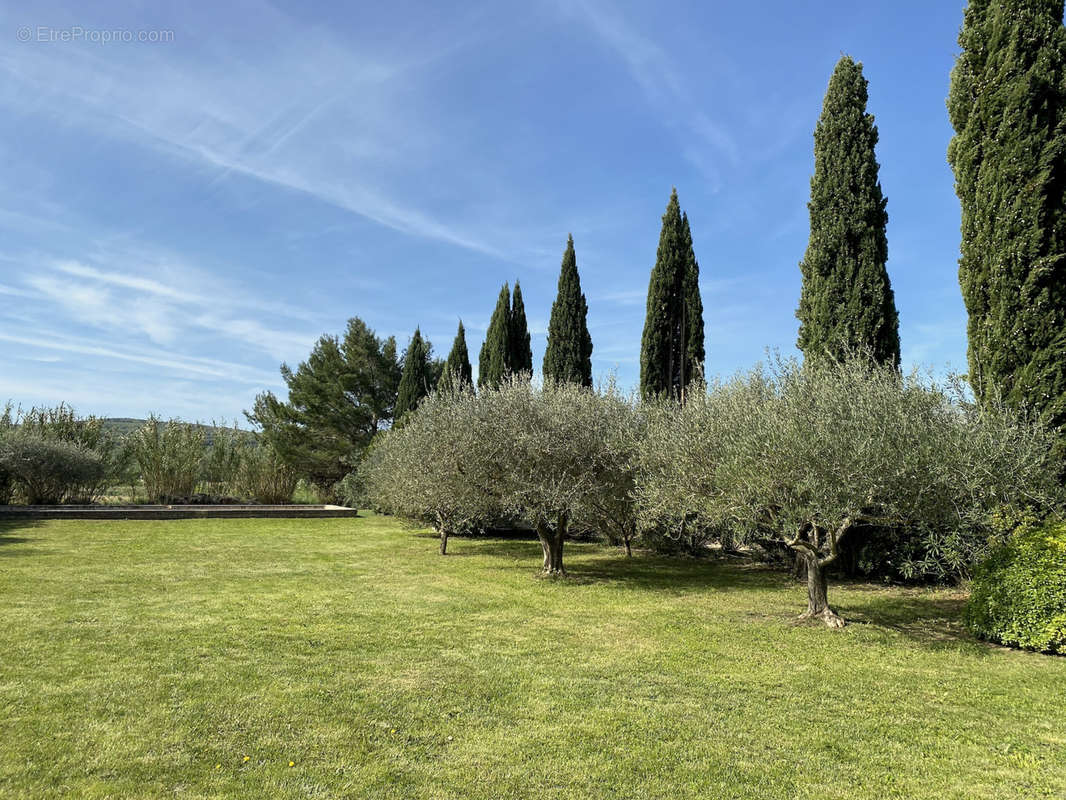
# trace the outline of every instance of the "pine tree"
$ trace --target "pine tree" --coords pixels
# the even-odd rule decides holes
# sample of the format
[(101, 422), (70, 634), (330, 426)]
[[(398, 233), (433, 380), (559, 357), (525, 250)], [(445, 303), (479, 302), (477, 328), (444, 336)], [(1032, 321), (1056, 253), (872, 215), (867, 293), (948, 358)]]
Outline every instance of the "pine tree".
[(519, 284), (516, 280), (511, 303), (511, 322), (509, 334), (510, 370), (514, 375), (532, 374), (532, 366), (531, 339), (528, 329), (523, 298)]
[(460, 319), (457, 333), (451, 350), (444, 365), (437, 391), (446, 392), (452, 392), (472, 385), (472, 368), (469, 359), (464, 326)]
[[(962, 237), (959, 279), (968, 314), (969, 380), (979, 401), (1001, 396), (1017, 407), (1034, 411), (1054, 427), (1066, 426), (1066, 32), (1063, 25), (1064, 0), (970, 0), (958, 40), (962, 49), (953, 71), (947, 110), (956, 134), (948, 149), (962, 211)], [(1059, 446), (1066, 459), (1066, 427)]]
[(245, 413), (248, 420), (262, 428), (262, 437), (280, 456), (284, 462), (326, 491), (349, 472), (373, 437), (394, 416), (401, 371), (394, 337), (380, 338), (361, 319), (352, 318), (343, 337), (323, 336), (315, 345), (308, 358), (294, 369), (282, 364), (281, 374), (288, 388), (288, 399), (282, 400), (269, 391), (257, 395), (252, 411)]
[(417, 327), (403, 357), (403, 369), (397, 393), (395, 417), (398, 422), (407, 414), (415, 410), (423, 398), (427, 396), (434, 388), (430, 359), (431, 347), (428, 341), (424, 340)]
[(510, 289), (506, 282), (501, 289), (496, 307), (491, 318), (479, 356), (479, 364), (478, 387), (497, 386), (511, 371), (511, 350), (510, 346), (511, 320)]
[(645, 325), (642, 338), (640, 387), (644, 397), (668, 395), (683, 402), (688, 384), (702, 375), (705, 354), (702, 303), (699, 292), (699, 266), (694, 254), (692, 239), (687, 217), (682, 215), (675, 187), (663, 217), (656, 262), (650, 277)]
[(573, 239), (570, 235), (562, 261), (556, 300), (553, 304), (548, 328), (547, 343), (543, 364), (543, 376), (546, 381), (571, 382), (590, 387), (592, 383), (592, 372), (591, 361), (592, 343), (587, 324), (587, 301), (581, 290)]
[(900, 347), (897, 311), (887, 269), (886, 204), (879, 181), (875, 149), (879, 135), (872, 116), (866, 112), (869, 85), (862, 73), (862, 65), (845, 56), (839, 60), (827, 87), (822, 113), (814, 133), (815, 168), (811, 183), (809, 244), (800, 267), (803, 281), (797, 316), (800, 321), (798, 346), (808, 358), (826, 355), (837, 358), (856, 352), (867, 352), (877, 363), (900, 366)]

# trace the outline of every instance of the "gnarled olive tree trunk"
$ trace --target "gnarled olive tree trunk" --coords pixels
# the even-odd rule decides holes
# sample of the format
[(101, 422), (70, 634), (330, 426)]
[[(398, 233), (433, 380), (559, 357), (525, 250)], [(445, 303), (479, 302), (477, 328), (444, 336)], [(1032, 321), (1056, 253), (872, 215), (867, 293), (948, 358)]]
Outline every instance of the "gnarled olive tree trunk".
[(557, 523), (553, 531), (546, 522), (537, 523), (537, 534), (542, 547), (543, 555), (543, 573), (552, 576), (562, 576), (566, 574), (563, 564), (563, 546), (568, 524), (568, 518), (565, 513), (558, 516)]
[(439, 552), (441, 556), (446, 555), (449, 532), (441, 514), (437, 512), (437, 524), (436, 528), (439, 534), (440, 540), (440, 545)]
[[(847, 623), (828, 605), (827, 590), (826, 568), (836, 560), (839, 554), (838, 544), (850, 529), (852, 524), (851, 519), (846, 519), (836, 531), (821, 532), (813, 523), (803, 526), (794, 538), (787, 542), (788, 546), (794, 550), (806, 571), (808, 594), (808, 610), (799, 619), (820, 619), (830, 628), (841, 628)], [(827, 544), (830, 552), (822, 557), (821, 550)]]

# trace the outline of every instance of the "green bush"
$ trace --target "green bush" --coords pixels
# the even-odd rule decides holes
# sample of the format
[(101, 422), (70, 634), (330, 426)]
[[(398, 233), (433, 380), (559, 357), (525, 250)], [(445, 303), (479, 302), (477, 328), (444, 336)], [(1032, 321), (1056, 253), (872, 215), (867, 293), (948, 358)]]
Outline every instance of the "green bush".
[(1066, 654), (1066, 524), (1059, 523), (1036, 527), (1023, 527), (1006, 543), (994, 549), (975, 571), (965, 616), (967, 627), (975, 636), (1010, 646), (1045, 652)]
[(207, 446), (201, 465), (200, 483), (202, 492), (217, 497), (242, 495), (242, 469), (249, 450), (255, 447), (255, 435), (240, 429), (235, 424), (231, 427), (221, 424), (213, 423), (206, 436)]
[(201, 461), (205, 452), (205, 435), (203, 427), (174, 420), (165, 423), (151, 415), (144, 425), (129, 437), (128, 444), (140, 470), (146, 493), (153, 502), (164, 502), (176, 498), (186, 498), (193, 493), (200, 474)]
[(99, 454), (83, 446), (68, 442), (49, 440), (35, 434), (20, 432), (6, 435), (0, 445), (0, 467), (10, 475), (17, 490), (27, 504), (59, 504), (70, 499), (91, 502), (99, 492), (106, 478), (107, 471), (105, 463)]
[(236, 477), (235, 492), (239, 497), (251, 499), (259, 503), (271, 505), (288, 503), (292, 501), (298, 479), (297, 472), (283, 462), (275, 450), (267, 444), (251, 445), (244, 450)]
[[(0, 432), (6, 430), (50, 442), (65, 443), (96, 454), (103, 465), (104, 475), (80, 487), (76, 486), (67, 493), (65, 502), (90, 503), (102, 495), (105, 483), (130, 480), (131, 460), (129, 450), (115, 433), (105, 426), (103, 419), (90, 415), (82, 418), (71, 406), (64, 403), (51, 407), (33, 407), (26, 411), (15, 409), (9, 401), (0, 417)], [(3, 488), (0, 484), (0, 501), (3, 501)]]

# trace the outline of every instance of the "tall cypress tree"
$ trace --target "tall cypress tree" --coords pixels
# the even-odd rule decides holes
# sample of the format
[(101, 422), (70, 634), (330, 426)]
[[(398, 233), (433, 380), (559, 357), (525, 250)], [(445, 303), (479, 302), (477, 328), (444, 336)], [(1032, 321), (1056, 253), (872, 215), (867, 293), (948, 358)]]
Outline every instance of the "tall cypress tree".
[(694, 252), (690, 228), (686, 217), (681, 214), (676, 188), (672, 192), (662, 223), (656, 261), (650, 277), (645, 325), (642, 338), (640, 387), (644, 397), (667, 395), (683, 401), (685, 390), (692, 381), (702, 375), (705, 351), (702, 306), (699, 291), (699, 267)]
[(879, 165), (874, 154), (879, 135), (872, 115), (866, 112), (868, 92), (861, 65), (846, 55), (839, 60), (828, 85), (821, 116), (814, 132), (815, 167), (811, 185), (809, 244), (800, 267), (803, 281), (797, 316), (800, 321), (798, 346), (808, 358), (826, 355), (839, 358), (850, 352), (865, 351), (878, 363), (900, 366), (898, 316), (887, 270), (886, 203), (878, 178)]
[[(1015, 406), (1035, 411), (1055, 427), (1066, 425), (1066, 48), (1062, 0), (970, 0), (958, 40), (962, 49), (953, 71), (947, 110), (956, 134), (947, 150), (962, 210), (962, 237), (959, 279), (968, 315), (969, 380), (980, 401), (999, 395)], [(1060, 437), (1060, 450), (1066, 458), (1066, 435)]]
[(464, 326), (460, 319), (457, 333), (441, 374), (438, 391), (448, 393), (472, 385), (472, 369), (469, 359)]
[(511, 306), (511, 322), (509, 335), (510, 365), (511, 372), (516, 375), (532, 373), (532, 366), (531, 339), (528, 329), (523, 298), (519, 284), (516, 279)]
[(497, 386), (511, 371), (511, 311), (509, 286), (505, 283), (501, 289), (496, 307), (491, 318), (479, 356), (479, 364), (478, 387)]
[(702, 379), (705, 359), (705, 338), (702, 300), (699, 288), (699, 266), (694, 253), (694, 247), (687, 213), (682, 212), (683, 244), (686, 260), (682, 289), (683, 305), (681, 310), (685, 358), (682, 362), (684, 371), (680, 378), (682, 386), (687, 386), (694, 379)]
[(406, 414), (415, 410), (423, 398), (427, 396), (433, 388), (432, 370), (430, 363), (431, 345), (422, 336), (417, 327), (403, 357), (403, 368), (397, 393), (395, 416), (397, 421), (401, 420)]
[(556, 299), (553, 304), (548, 328), (547, 343), (543, 364), (543, 376), (546, 381), (571, 382), (586, 386), (592, 386), (592, 370), (591, 363), (592, 343), (587, 324), (587, 301), (581, 290), (573, 239), (571, 234), (563, 256)]

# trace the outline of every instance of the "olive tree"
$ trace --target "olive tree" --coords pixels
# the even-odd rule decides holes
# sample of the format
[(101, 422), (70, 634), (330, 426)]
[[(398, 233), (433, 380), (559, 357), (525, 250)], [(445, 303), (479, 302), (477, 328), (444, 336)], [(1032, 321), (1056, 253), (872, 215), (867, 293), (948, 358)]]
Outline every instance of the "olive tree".
[(592, 522), (610, 520), (625, 527), (624, 514), (633, 512), (629, 506), (607, 502), (604, 498), (624, 487), (633, 466), (625, 431), (618, 428), (632, 408), (611, 386), (600, 392), (571, 383), (548, 383), (539, 388), (527, 379), (514, 379), (495, 388), (482, 390), (475, 402), (478, 431), (477, 457), (470, 463), (471, 474), (476, 484), (492, 488), (503, 512), (524, 521), (536, 531), (542, 547), (544, 574), (564, 575), (563, 550), (569, 527), (584, 516)]
[(367, 495), (375, 505), (392, 513), (432, 525), (440, 537), (440, 554), (446, 555), (449, 535), (477, 528), (500, 515), (497, 492), (477, 465), (481, 456), (478, 422), (478, 402), (469, 386), (431, 395), (423, 400), (418, 409), (406, 417), (404, 426), (379, 434), (364, 456), (358, 473)]
[(794, 360), (781, 361), (713, 386), (683, 408), (652, 414), (643, 444), (637, 492), (645, 525), (686, 518), (692, 524), (727, 530), (742, 541), (776, 544), (796, 552), (807, 568), (808, 608), (803, 617), (820, 619), (833, 628), (845, 624), (827, 602), (826, 570), (839, 558), (841, 541), (887, 525), (923, 538), (928, 568), (959, 575), (988, 546), (990, 512), (1008, 505), (1048, 510), (1061, 502), (1061, 491), (1049, 466), (1050, 436), (1046, 430), (1019, 420), (1001, 407), (974, 408), (953, 387), (913, 373), (905, 376), (858, 356), (841, 361), (821, 360), (801, 365)]
[(589, 490), (578, 503), (575, 513), (576, 523), (584, 529), (601, 535), (614, 545), (623, 547), (628, 558), (632, 553), (632, 545), (640, 534), (638, 508), (635, 494), (639, 447), (647, 419), (634, 397), (626, 397), (618, 393), (613, 381), (596, 395), (597, 415), (603, 436), (598, 457), (589, 462), (593, 471)]
[(528, 378), (513, 378), (475, 394), (469, 389), (438, 393), (426, 399), (401, 429), (389, 431), (373, 448), (362, 465), (369, 493), (376, 503), (396, 514), (429, 522), (441, 534), (441, 553), (446, 551), (448, 534), (506, 518), (524, 522), (536, 531), (543, 550), (543, 571), (550, 575), (564, 575), (563, 546), (572, 523), (608, 529), (624, 542), (631, 542), (636, 529), (636, 514), (627, 490), (632, 486), (636, 441), (632, 405), (611, 387), (600, 392), (573, 384), (533, 385)]

